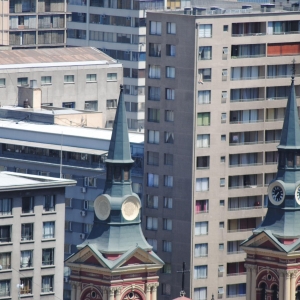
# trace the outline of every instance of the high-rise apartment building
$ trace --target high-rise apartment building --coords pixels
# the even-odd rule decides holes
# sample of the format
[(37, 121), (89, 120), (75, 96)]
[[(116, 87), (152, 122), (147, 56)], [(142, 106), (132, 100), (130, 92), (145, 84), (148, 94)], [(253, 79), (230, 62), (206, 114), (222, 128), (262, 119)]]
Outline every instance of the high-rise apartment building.
[(166, 264), (160, 277), (159, 299), (174, 299), (179, 293), (181, 276), (177, 273), (184, 260), (190, 267), (190, 275), (186, 284), (186, 293), (196, 300), (211, 299), (213, 293), (215, 298), (229, 298), (244, 299), (246, 292), (246, 280), (244, 264), (245, 255), (239, 245), (263, 219), (268, 183), (275, 177), (277, 158), (276, 146), (279, 142), (286, 103), (289, 90), (292, 59), (296, 59), (296, 75), (295, 84), (296, 96), (300, 95), (298, 75), (300, 50), (299, 11), (297, 5), (275, 7), (275, 4), (250, 5), (239, 3), (211, 1), (207, 8), (199, 7), (173, 12), (147, 12), (146, 99), (144, 186), (144, 234)]
[(144, 127), (145, 109), (145, 95), (146, 41), (146, 15), (147, 11), (156, 10), (161, 10), (166, 6), (170, 8), (178, 8), (183, 7), (190, 1), (168, 1), (166, 5), (163, 0), (153, 1), (145, 0), (147, 1), (130, 0), (126, 1), (68, 0), (68, 10), (72, 15), (72, 22), (68, 22), (67, 43), (70, 46), (92, 46), (98, 48), (110, 56), (122, 63), (124, 68), (124, 91), (128, 125), (129, 130), (138, 130), (142, 131)]
[(67, 7), (66, 0), (0, 0), (0, 19), (1, 23), (0, 32), (0, 45), (9, 45), (16, 49), (32, 48), (51, 47), (66, 47), (66, 25), (68, 15), (66, 9)]

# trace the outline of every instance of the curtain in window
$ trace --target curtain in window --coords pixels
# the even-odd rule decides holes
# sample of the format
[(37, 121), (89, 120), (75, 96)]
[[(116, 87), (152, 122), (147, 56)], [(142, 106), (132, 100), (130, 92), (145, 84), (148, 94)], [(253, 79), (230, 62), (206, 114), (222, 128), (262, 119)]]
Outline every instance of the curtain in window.
[(197, 178), (196, 181), (196, 191), (207, 191), (209, 187), (209, 178)]
[(273, 35), (273, 22), (268, 22), (267, 33), (269, 35)]
[(194, 298), (192, 299), (197, 300), (206, 300), (207, 298), (207, 288), (205, 287), (203, 288), (195, 288), (194, 291)]
[(172, 246), (171, 242), (165, 241), (163, 241), (163, 251), (168, 252), (172, 252)]
[(174, 143), (174, 133), (170, 132), (165, 132), (165, 142), (168, 143)]
[(43, 232), (44, 230), (43, 234), (44, 236), (42, 237), (47, 238), (54, 238), (54, 222), (45, 222), (43, 228)]
[(207, 256), (208, 250), (208, 244), (204, 243), (206, 244), (196, 244), (195, 247), (195, 254), (194, 252), (195, 257), (200, 257)]
[(173, 67), (166, 67), (167, 75), (166, 73), (167, 78), (175, 78), (175, 68)]
[(229, 208), (232, 209), (237, 209), (239, 206), (239, 198), (231, 198), (229, 201)]
[(52, 280), (50, 279), (53, 279), (49, 276), (45, 276), (43, 277), (42, 278), (42, 292), (51, 292), (52, 290)]
[(171, 89), (167, 89), (166, 92), (166, 98), (169, 100), (174, 100), (175, 96), (175, 90)]
[(202, 135), (197, 135), (197, 147), (201, 148), (208, 147), (209, 147), (210, 141), (210, 135), (208, 134), (204, 134)]
[(10, 215), (11, 213), (11, 199), (4, 199), (0, 200), (0, 213), (2, 213), (2, 215)]
[(195, 235), (206, 235), (208, 231), (208, 222), (196, 222), (195, 225)]
[(11, 267), (11, 254), (9, 253), (1, 253), (0, 256), (0, 265), (1, 265), (3, 269), (10, 269)]
[(151, 217), (147, 217), (147, 229), (154, 230), (156, 230), (158, 225), (158, 219), (156, 218)]
[(199, 37), (202, 38), (208, 38), (212, 36), (212, 25), (210, 24), (200, 24), (199, 31)]
[(161, 76), (161, 71), (160, 66), (150, 65), (149, 68), (149, 78), (154, 78), (159, 79)]
[(165, 176), (164, 179), (165, 186), (172, 187), (173, 185), (173, 176)]
[(32, 263), (32, 251), (21, 251), (20, 263), (20, 267), (22, 268), (31, 267)]
[(211, 91), (209, 90), (206, 90), (202, 91), (198, 91), (198, 104), (208, 104), (210, 103), (210, 99)]
[(207, 266), (195, 266), (194, 269), (194, 279), (206, 278), (207, 276)]
[(197, 118), (197, 125), (200, 126), (209, 126), (210, 124), (210, 113), (198, 113)]
[(7, 296), (11, 295), (10, 294), (10, 280), (3, 280), (5, 281), (0, 281), (0, 297)]

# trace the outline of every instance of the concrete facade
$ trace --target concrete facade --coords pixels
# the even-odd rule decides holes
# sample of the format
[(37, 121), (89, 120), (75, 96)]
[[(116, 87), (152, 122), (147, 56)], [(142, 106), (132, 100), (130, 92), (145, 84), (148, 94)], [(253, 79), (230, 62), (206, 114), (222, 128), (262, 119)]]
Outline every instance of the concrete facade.
[(41, 49), (35, 50), (22, 50), (0, 51), (0, 99), (1, 105), (18, 105), (18, 86), (29, 86), (31, 79), (36, 81), (36, 88), (41, 89), (42, 95), (41, 104), (45, 105), (103, 112), (102, 127), (111, 127), (116, 109), (119, 85), (123, 82), (122, 65), (105, 54), (94, 48), (88, 47), (82, 48)]
[[(196, 7), (185, 12), (147, 12), (147, 53), (146, 106), (144, 184), (144, 235), (156, 246), (158, 255), (165, 261), (166, 265), (160, 278), (160, 290), (157, 295), (161, 299), (172, 299), (179, 295), (181, 277), (176, 271), (180, 270), (184, 260), (190, 268), (190, 275), (186, 284), (187, 295), (196, 300), (210, 299), (213, 293), (215, 298), (229, 298), (244, 299), (246, 292), (246, 272), (244, 264), (245, 255), (239, 246), (241, 241), (250, 236), (252, 229), (258, 227), (266, 212), (264, 208), (268, 184), (275, 177), (277, 158), (276, 147), (279, 141), (285, 107), (289, 89), (292, 58), (296, 58), (296, 76), (295, 83), (296, 95), (299, 96), (299, 58), (298, 41), (299, 33), (298, 8), (288, 7), (259, 6), (255, 5), (242, 7), (243, 3), (215, 2), (205, 2), (208, 8)], [(161, 32), (155, 31), (156, 27), (161, 27)]]
[[(62, 254), (64, 250), (64, 234), (59, 230), (64, 227), (65, 213), (65, 187), (77, 184), (74, 180), (57, 179), (45, 177), (30, 175), (7, 172), (1, 172), (0, 199), (1, 207), (0, 220), (0, 243), (1, 247), (0, 256), (1, 271), (0, 269), (0, 297), (4, 299), (18, 299), (18, 293), (22, 297), (29, 297), (36, 300), (42, 298), (49, 299), (62, 299), (63, 295), (63, 284), (64, 270), (63, 263), (64, 259)], [(17, 284), (21, 285), (18, 289)]]

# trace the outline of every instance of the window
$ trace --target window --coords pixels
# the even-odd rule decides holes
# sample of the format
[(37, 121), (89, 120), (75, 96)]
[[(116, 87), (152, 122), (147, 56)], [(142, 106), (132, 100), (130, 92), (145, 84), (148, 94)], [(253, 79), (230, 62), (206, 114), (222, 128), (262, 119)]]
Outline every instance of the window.
[(160, 87), (149, 87), (148, 90), (148, 100), (160, 101)]
[(197, 178), (196, 181), (196, 191), (208, 191), (209, 189), (209, 178)]
[(12, 199), (0, 199), (0, 216), (3, 215), (11, 215), (12, 213)]
[(161, 35), (161, 22), (150, 21), (150, 35)]
[[(90, 224), (82, 223), (82, 232), (86, 234), (89, 234), (91, 232), (93, 225), (94, 224)], [(93, 201), (89, 201), (87, 202), (91, 202)]]
[(2, 88), (6, 86), (6, 79), (4, 78), (0, 78), (0, 88)]
[(169, 263), (165, 263), (163, 267), (161, 272), (165, 274), (171, 274), (171, 264)]
[(176, 23), (171, 22), (167, 22), (167, 33), (170, 34), (176, 34)]
[(226, 113), (221, 113), (221, 123), (226, 123), (227, 116)]
[(169, 241), (167, 241), (163, 240), (163, 251), (166, 252), (172, 252), (172, 243)]
[(96, 82), (97, 80), (97, 75), (95, 74), (87, 74), (86, 77), (86, 82)]
[(21, 239), (22, 241), (26, 241), (33, 240), (34, 236), (33, 238), (33, 225), (34, 227), (33, 223), (27, 223), (25, 224), (21, 224)]
[(72, 208), (72, 198), (66, 198), (65, 201), (65, 207), (68, 208), (66, 207)]
[(161, 67), (157, 65), (149, 65), (148, 77), (152, 79), (160, 79), (161, 77)]
[(212, 47), (210, 46), (203, 46), (199, 47), (198, 61), (199, 60), (211, 60), (212, 58)]
[(198, 156), (196, 161), (196, 165), (197, 169), (202, 169), (211, 167), (210, 166), (210, 157), (208, 156)]
[(163, 229), (166, 230), (167, 230), (171, 231), (172, 229), (172, 220), (170, 219), (165, 219), (167, 218), (163, 219)]
[(64, 75), (64, 83), (74, 83), (74, 75)]
[(226, 135), (221, 135), (221, 141), (224, 142), (226, 141)]
[(228, 71), (227, 69), (223, 69), (222, 72), (222, 81), (227, 81)]
[(204, 113), (198, 113), (197, 116), (197, 126), (209, 126), (210, 124), (210, 112), (206, 112)]
[(219, 245), (219, 250), (222, 251), (224, 250), (224, 245), (225, 244), (221, 243)]
[(32, 197), (22, 197), (22, 214), (24, 214), (33, 213), (34, 203), (34, 198)]
[(175, 78), (175, 67), (171, 67), (167, 66), (166, 69), (166, 78)]
[(159, 185), (159, 176), (156, 174), (148, 173), (148, 179), (147, 177), (148, 186), (151, 187), (158, 187)]
[(96, 187), (96, 178), (94, 177), (85, 177), (84, 180), (84, 186), (89, 187)]
[(42, 171), (38, 171), (38, 175), (42, 176), (46, 176), (46, 177), (50, 175), (50, 172)]
[(71, 252), (71, 245), (69, 244), (64, 244), (64, 253), (66, 254), (70, 254)]
[(154, 57), (161, 57), (161, 44), (155, 43), (149, 43), (149, 56)]
[(43, 293), (47, 293), (54, 292), (54, 277), (53, 275), (50, 275), (46, 276), (42, 276), (41, 291)]
[(209, 209), (209, 200), (196, 200), (195, 213), (208, 213)]
[(33, 266), (33, 250), (28, 250), (26, 251), (21, 251), (20, 262), (20, 268), (28, 268)]
[(23, 276), (20, 280), (21, 284), (23, 284), (23, 286), (20, 290), (20, 293), (21, 295), (25, 295), (32, 294), (32, 278), (23, 278)]
[(159, 152), (157, 152), (147, 151), (147, 164), (150, 165), (158, 166), (159, 164)]
[(10, 280), (0, 280), (0, 297), (9, 297), (10, 295)]
[(152, 130), (148, 130), (148, 143), (153, 144), (159, 144), (159, 131)]
[(17, 86), (23, 86), (28, 85), (28, 77), (20, 77), (22, 78), (17, 78)]
[(207, 278), (207, 265), (202, 265), (204, 266), (195, 266), (194, 269), (194, 279), (202, 279)]
[(218, 277), (223, 277), (224, 269), (224, 265), (219, 265), (218, 268)]
[(200, 24), (199, 31), (199, 38), (208, 38), (212, 37), (212, 24)]
[(65, 231), (70, 231), (71, 233), (72, 229), (72, 222), (70, 221), (65, 221)]
[(62, 105), (62, 107), (67, 108), (75, 108), (75, 102), (63, 102)]
[(174, 89), (166, 88), (166, 96), (165, 94), (166, 100), (174, 100), (175, 98), (175, 91)]
[(165, 132), (164, 135), (164, 139), (165, 143), (168, 143), (173, 144), (174, 142), (174, 133), (172, 132)]
[(208, 233), (208, 222), (204, 221), (206, 222), (196, 222), (195, 225), (195, 235), (207, 235)]
[(195, 288), (194, 291), (194, 298), (192, 299), (197, 300), (206, 300), (207, 298), (207, 289), (206, 287), (203, 287), (199, 288)]
[(225, 206), (225, 200), (220, 200), (220, 206), (223, 206), (221, 207)]
[(201, 90), (203, 91), (198, 91), (198, 104), (210, 104), (211, 102), (211, 91), (209, 90)]
[(206, 257), (208, 254), (208, 244), (206, 243), (202, 243), (200, 244), (195, 244), (195, 251), (194, 253), (195, 257)]
[(44, 211), (55, 211), (55, 195), (46, 195), (44, 199)]
[(149, 230), (157, 230), (158, 226), (158, 219), (154, 217), (146, 217), (146, 229)]
[(146, 201), (147, 208), (157, 209), (158, 207), (158, 196), (148, 195), (147, 194)]
[(220, 178), (220, 187), (225, 187), (225, 178)]
[(200, 83), (204, 82), (208, 82), (211, 81), (211, 68), (206, 68), (204, 69), (199, 69), (198, 71), (199, 81)]
[(85, 105), (84, 108), (85, 110), (94, 111), (98, 111), (98, 101), (96, 100), (91, 100), (89, 101), (85, 101)]
[(224, 32), (228, 32), (228, 25), (223, 25), (223, 30)]
[(166, 47), (166, 56), (168, 56), (175, 57), (176, 55), (176, 47), (175, 45), (167, 44)]
[(153, 251), (156, 252), (157, 252), (157, 240), (155, 239), (147, 239), (147, 241), (149, 244), (149, 245), (153, 247)]
[(55, 223), (53, 222), (44, 222), (43, 225), (43, 239), (50, 239), (55, 237)]
[(48, 85), (52, 84), (52, 77), (50, 76), (42, 76), (41, 79), (41, 84), (43, 85), (47, 85), (48, 83)]
[(226, 98), (227, 100), (228, 95), (227, 91), (222, 91), (222, 95), (221, 100), (222, 103), (226, 103)]
[(164, 165), (173, 165), (173, 154), (171, 154), (165, 153), (164, 156)]
[(46, 249), (42, 249), (42, 264), (43, 266), (54, 265), (54, 248), (50, 248)]
[(168, 122), (173, 122), (174, 120), (174, 111), (172, 110), (165, 110), (165, 121)]
[(11, 226), (9, 225), (5, 226), (0, 226), (0, 243), (12, 242), (11, 241)]
[(219, 222), (219, 228), (224, 229), (224, 222)]
[(106, 101), (106, 108), (116, 108), (118, 103), (117, 104), (117, 99), (109, 99), (107, 100)]
[(226, 159), (225, 156), (221, 156), (220, 158), (220, 162), (223, 163), (225, 163)]
[(107, 81), (116, 81), (117, 79), (117, 73), (107, 73)]
[(173, 187), (173, 176), (165, 175), (164, 176), (164, 186), (169, 187)]
[(11, 253), (9, 252), (7, 253), (0, 253), (0, 265), (2, 266), (2, 270), (12, 269), (11, 268)]
[(163, 207), (166, 208), (171, 209), (173, 206), (172, 202), (173, 204), (172, 198), (166, 197), (164, 197), (164, 202)]
[(200, 148), (206, 148), (210, 147), (210, 135), (208, 134), (201, 134), (197, 135), (197, 147)]
[(162, 294), (165, 295), (171, 295), (171, 284), (163, 283), (162, 284)]

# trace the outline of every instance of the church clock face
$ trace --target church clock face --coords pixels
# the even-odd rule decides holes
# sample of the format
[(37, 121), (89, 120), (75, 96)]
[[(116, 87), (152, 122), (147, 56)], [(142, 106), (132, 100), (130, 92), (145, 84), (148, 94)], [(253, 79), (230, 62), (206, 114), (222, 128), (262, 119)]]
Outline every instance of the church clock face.
[(122, 214), (124, 218), (128, 221), (130, 221), (134, 220), (138, 216), (140, 208), (140, 201), (134, 196), (130, 196), (126, 198), (122, 205)]
[(295, 198), (298, 204), (300, 205), (300, 184), (298, 185), (297, 186), (295, 192)]
[(95, 213), (98, 219), (103, 221), (107, 219), (109, 217), (111, 209), (110, 202), (106, 195), (101, 195), (96, 198), (94, 202), (94, 207)]
[(285, 197), (285, 192), (284, 188), (280, 182), (276, 181), (270, 184), (268, 193), (271, 203), (275, 205), (279, 205), (284, 201)]

